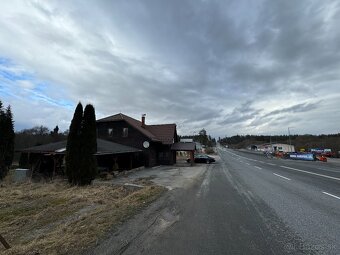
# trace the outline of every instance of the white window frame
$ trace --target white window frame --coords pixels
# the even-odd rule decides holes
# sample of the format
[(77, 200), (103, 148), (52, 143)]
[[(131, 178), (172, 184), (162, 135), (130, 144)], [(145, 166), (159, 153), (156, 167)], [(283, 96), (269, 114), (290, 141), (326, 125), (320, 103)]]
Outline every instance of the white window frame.
[(107, 129), (108, 135), (109, 137), (113, 137), (113, 128), (109, 128)]
[(124, 127), (126, 128), (123, 128), (122, 133), (122, 137), (128, 137), (128, 131), (129, 131), (128, 127)]

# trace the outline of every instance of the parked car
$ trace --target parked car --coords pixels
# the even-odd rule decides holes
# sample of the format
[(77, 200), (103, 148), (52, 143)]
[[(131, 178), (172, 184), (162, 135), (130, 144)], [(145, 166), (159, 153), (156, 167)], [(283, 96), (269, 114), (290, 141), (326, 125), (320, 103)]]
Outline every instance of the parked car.
[[(195, 154), (194, 157), (194, 162), (197, 163), (205, 163), (209, 164), (215, 162), (215, 159), (214, 158), (209, 156), (205, 154)], [(190, 163), (190, 159), (191, 158), (187, 159), (187, 162)]]

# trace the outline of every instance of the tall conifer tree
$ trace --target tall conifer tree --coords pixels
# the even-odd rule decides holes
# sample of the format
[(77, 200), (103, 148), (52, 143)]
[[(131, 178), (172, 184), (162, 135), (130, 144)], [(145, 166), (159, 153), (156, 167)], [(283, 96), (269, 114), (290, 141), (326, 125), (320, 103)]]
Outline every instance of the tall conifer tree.
[(5, 114), (3, 109), (3, 105), (1, 101), (0, 102), (0, 179), (2, 179), (4, 177), (5, 173), (5, 159), (4, 161), (5, 155), (5, 136), (6, 132), (5, 127)]
[(3, 105), (1, 101), (0, 102), (0, 179), (4, 177), (7, 174), (8, 170), (12, 163), (14, 152), (14, 131), (13, 118), (10, 105), (8, 106), (6, 110), (3, 109)]
[(79, 184), (79, 179), (77, 178), (80, 174), (80, 170), (81, 150), (81, 133), (83, 117), (83, 105), (79, 102), (75, 110), (74, 114), (69, 130), (66, 149), (66, 173), (68, 177), (69, 182), (75, 185)]
[(91, 184), (91, 182), (95, 177), (97, 172), (96, 163), (96, 159), (94, 155), (96, 153), (97, 149), (96, 120), (94, 107), (91, 105), (86, 105), (84, 112), (81, 102), (77, 106), (70, 126), (66, 150), (66, 172), (69, 182), (74, 185), (86, 185)]
[(5, 165), (8, 167), (12, 165), (14, 154), (14, 142), (15, 136), (14, 127), (13, 114), (12, 116), (11, 106), (9, 105), (6, 110), (5, 115), (5, 121), (6, 137), (7, 143), (5, 155)]
[(82, 149), (81, 170), (80, 177), (82, 185), (86, 185), (90, 184), (95, 177), (97, 172), (96, 165), (96, 159), (94, 155), (97, 151), (96, 119), (95, 114), (95, 110), (92, 105), (88, 104), (85, 108), (84, 112), (82, 129), (81, 136), (81, 144), (82, 142), (81, 151)]

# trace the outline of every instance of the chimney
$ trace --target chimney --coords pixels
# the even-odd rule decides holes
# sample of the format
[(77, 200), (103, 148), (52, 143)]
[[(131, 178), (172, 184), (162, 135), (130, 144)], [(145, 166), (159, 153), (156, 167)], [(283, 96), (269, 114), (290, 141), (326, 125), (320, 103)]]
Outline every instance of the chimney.
[(144, 129), (145, 125), (145, 118), (146, 114), (142, 114), (142, 126)]

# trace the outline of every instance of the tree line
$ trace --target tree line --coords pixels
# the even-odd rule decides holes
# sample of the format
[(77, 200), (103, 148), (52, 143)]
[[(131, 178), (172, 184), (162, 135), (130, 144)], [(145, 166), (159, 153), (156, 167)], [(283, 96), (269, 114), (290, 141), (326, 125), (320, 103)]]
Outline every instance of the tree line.
[(10, 104), (7, 108), (4, 108), (2, 103), (0, 100), (0, 179), (2, 179), (7, 173), (11, 165), (13, 160), (14, 150), (14, 137), (15, 139), (14, 126), (13, 117)]
[(60, 132), (58, 125), (52, 130), (51, 131), (48, 127), (41, 125), (39, 126), (35, 126), (31, 128), (18, 131), (15, 134), (15, 150), (41, 145), (50, 143), (55, 142), (61, 141), (66, 139), (68, 134), (68, 130), (64, 131), (65, 132)]

